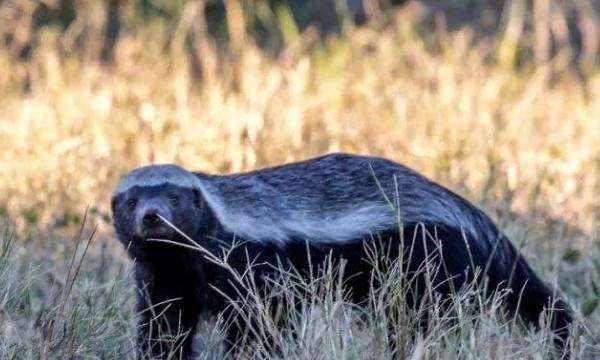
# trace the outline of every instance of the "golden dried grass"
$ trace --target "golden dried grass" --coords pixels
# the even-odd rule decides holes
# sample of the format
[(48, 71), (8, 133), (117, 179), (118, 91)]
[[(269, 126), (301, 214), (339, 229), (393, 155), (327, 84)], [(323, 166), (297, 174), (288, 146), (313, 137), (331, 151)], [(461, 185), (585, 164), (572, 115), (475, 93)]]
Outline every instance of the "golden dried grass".
[[(600, 156), (600, 74), (581, 77), (560, 68), (560, 61), (515, 69), (492, 60), (502, 41), (475, 39), (469, 27), (454, 33), (440, 32), (432, 42), (418, 35), (409, 12), (401, 11), (391, 25), (379, 29), (368, 27), (349, 30), (347, 39), (333, 38), (321, 46), (309, 43), (302, 37), (289, 44), (280, 57), (267, 56), (248, 40), (234, 52), (224, 55), (207, 46), (202, 81), (192, 77), (182, 41), (165, 52), (159, 27), (148, 25), (123, 35), (117, 45), (114, 66), (108, 70), (93, 62), (62, 55), (56, 33), (44, 32), (40, 45), (30, 62), (17, 62), (6, 52), (0, 52), (0, 87), (0, 185), (0, 202), (21, 226), (31, 219), (42, 224), (70, 213), (81, 213), (87, 203), (107, 212), (110, 190), (122, 174), (135, 166), (155, 162), (177, 162), (191, 169), (220, 172), (239, 171), (296, 160), (326, 152), (345, 151), (386, 156), (404, 163), (476, 199), (500, 199), (509, 195), (512, 209), (523, 212), (537, 207), (589, 232), (597, 226)], [(25, 78), (32, 90), (27, 95), (18, 89)]]

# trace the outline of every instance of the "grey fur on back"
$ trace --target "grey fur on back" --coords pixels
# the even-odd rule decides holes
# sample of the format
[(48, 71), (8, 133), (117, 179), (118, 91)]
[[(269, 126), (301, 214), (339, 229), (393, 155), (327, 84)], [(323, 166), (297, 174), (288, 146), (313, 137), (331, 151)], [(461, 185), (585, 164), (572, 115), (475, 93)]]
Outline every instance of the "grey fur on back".
[(464, 200), (406, 167), (381, 158), (340, 154), (332, 154), (301, 162), (244, 173), (220, 176), (189, 172), (175, 165), (154, 165), (136, 169), (122, 181), (115, 192), (115, 196), (134, 186), (148, 186), (166, 183), (198, 189), (225, 229), (248, 241), (271, 242), (281, 245), (292, 239), (329, 243), (357, 240), (382, 231), (397, 229), (400, 223), (420, 223), (437, 224), (460, 228), (489, 250), (490, 242), (498, 236), (488, 218)]
[(186, 188), (199, 188), (200, 186), (198, 179), (194, 174), (176, 165), (168, 164), (161, 165), (152, 165), (138, 168), (130, 172), (126, 177), (122, 179), (113, 193), (113, 198), (135, 186), (154, 186), (169, 183)]

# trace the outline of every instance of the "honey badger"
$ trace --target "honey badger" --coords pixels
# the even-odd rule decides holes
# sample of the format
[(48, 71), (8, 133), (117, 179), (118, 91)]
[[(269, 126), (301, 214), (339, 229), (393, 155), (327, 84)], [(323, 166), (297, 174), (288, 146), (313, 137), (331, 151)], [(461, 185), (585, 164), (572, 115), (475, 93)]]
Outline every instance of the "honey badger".
[[(222, 245), (241, 241), (241, 250), (231, 256), (229, 263), (241, 272), (249, 257), (265, 264), (286, 264), (300, 270), (306, 270), (324, 260), (328, 254), (346, 261), (345, 272), (352, 300), (359, 303), (368, 297), (371, 266), (365, 259), (365, 244), (378, 239), (388, 245), (388, 256), (406, 260), (406, 252), (398, 249), (411, 249), (411, 260), (405, 265), (415, 272), (431, 254), (437, 253), (443, 264), (444, 274), (437, 273), (432, 280), (436, 291), (446, 294), (473, 278), (474, 268), (486, 269), (487, 289), (510, 289), (506, 305), (526, 321), (535, 325), (546, 308), (553, 306), (552, 326), (560, 343), (567, 339), (571, 315), (566, 303), (553, 298), (553, 293), (540, 279), (488, 216), (465, 199), (408, 168), (383, 158), (341, 154), (331, 154), (304, 161), (240, 174), (216, 175), (188, 171), (176, 165), (152, 165), (136, 169), (123, 178), (112, 196), (114, 226), (119, 239), (135, 262), (135, 276), (139, 292), (137, 308), (141, 315), (138, 331), (138, 352), (161, 358), (176, 345), (185, 359), (192, 355), (192, 339), (200, 314), (219, 314), (228, 308), (223, 294), (236, 298), (228, 272), (205, 260), (200, 252), (146, 240), (154, 238), (185, 242), (182, 236), (159, 218), (164, 218), (211, 252), (217, 254)], [(177, 344), (157, 340), (159, 329), (163, 332), (185, 331)], [(419, 230), (436, 234), (437, 241), (415, 241)], [(155, 327), (148, 323), (156, 313), (164, 314), (162, 322)], [(272, 267), (264, 266), (254, 270), (261, 275), (274, 271)], [(414, 293), (408, 303), (419, 303), (419, 295)]]

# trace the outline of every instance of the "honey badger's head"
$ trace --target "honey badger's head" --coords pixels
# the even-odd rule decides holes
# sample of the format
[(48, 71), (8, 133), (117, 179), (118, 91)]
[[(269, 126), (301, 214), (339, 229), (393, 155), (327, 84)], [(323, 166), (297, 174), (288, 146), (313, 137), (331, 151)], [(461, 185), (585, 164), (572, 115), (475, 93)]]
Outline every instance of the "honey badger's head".
[(175, 165), (153, 165), (136, 169), (130, 173), (122, 180), (113, 194), (112, 199), (113, 222), (120, 241), (127, 247), (138, 248), (143, 247), (147, 239), (162, 239), (175, 240), (179, 238), (173, 228), (163, 221), (161, 217), (174, 225), (185, 234), (193, 236), (198, 232), (202, 215), (202, 202), (197, 179), (195, 175)]

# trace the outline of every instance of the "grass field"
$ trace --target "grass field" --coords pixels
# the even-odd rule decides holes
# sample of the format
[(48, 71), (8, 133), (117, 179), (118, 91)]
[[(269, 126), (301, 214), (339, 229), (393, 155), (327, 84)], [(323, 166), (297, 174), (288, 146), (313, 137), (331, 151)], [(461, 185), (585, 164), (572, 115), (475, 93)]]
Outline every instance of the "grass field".
[[(349, 26), (321, 42), (314, 31), (299, 32), (284, 10), (275, 17), (283, 44), (276, 54), (256, 45), (252, 33), (241, 26), (230, 26), (228, 45), (219, 45), (199, 30), (194, 39), (201, 63), (190, 61), (187, 32), (198, 9), (191, 0), (174, 21), (155, 19), (128, 22), (117, 40), (112, 64), (102, 64), (94, 55), (100, 46), (93, 38), (93, 21), (84, 47), (69, 51), (69, 35), (52, 27), (39, 30), (39, 43), (25, 61), (0, 44), (0, 213), (3, 231), (0, 235), (0, 359), (132, 358), (134, 331), (132, 266), (111, 232), (109, 195), (119, 178), (133, 167), (153, 162), (176, 162), (190, 169), (217, 172), (243, 171), (336, 151), (380, 155), (402, 162), (470, 199), (489, 213), (547, 282), (558, 287), (574, 310), (580, 331), (573, 339), (573, 359), (600, 358), (600, 65), (587, 54), (578, 61), (568, 44), (557, 42), (545, 58), (532, 55), (542, 36), (515, 9), (503, 12), (503, 25), (489, 35), (467, 20), (449, 31), (440, 15), (431, 23), (422, 19), (422, 8), (411, 6), (397, 9), (362, 27)], [(482, 359), (547, 359), (552, 351), (548, 331), (533, 332), (499, 314), (496, 298), (485, 311), (473, 313), (468, 304), (478, 298), (469, 288), (454, 303), (460, 314), (457, 326), (433, 310), (431, 333), (418, 335), (407, 308), (393, 325), (400, 339), (398, 352), (408, 359)], [(303, 335), (294, 337), (286, 329), (274, 331), (266, 318), (263, 324), (283, 345), (277, 353), (266, 340), (243, 350), (245, 357), (309, 359), (377, 359), (391, 357), (382, 334), (388, 329), (378, 310), (395, 302), (402, 286), (391, 283), (389, 292), (373, 300), (374, 311), (362, 315), (331, 290), (314, 291), (320, 295), (306, 301), (305, 313), (288, 326)], [(220, 358), (219, 331), (208, 321), (202, 332), (206, 358)], [(230, 0), (229, 24), (241, 23), (245, 12)], [(334, 278), (325, 276), (316, 286), (327, 287)]]

